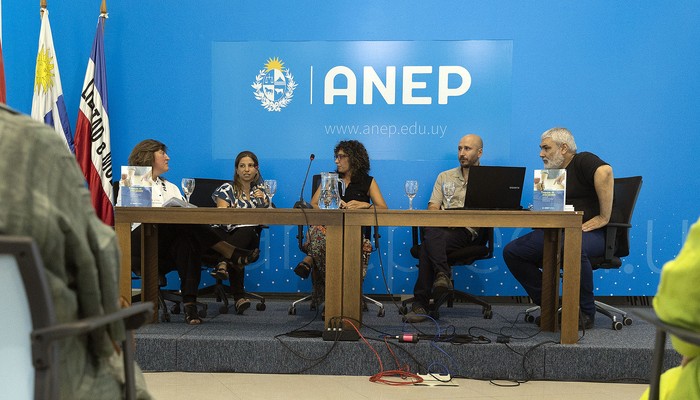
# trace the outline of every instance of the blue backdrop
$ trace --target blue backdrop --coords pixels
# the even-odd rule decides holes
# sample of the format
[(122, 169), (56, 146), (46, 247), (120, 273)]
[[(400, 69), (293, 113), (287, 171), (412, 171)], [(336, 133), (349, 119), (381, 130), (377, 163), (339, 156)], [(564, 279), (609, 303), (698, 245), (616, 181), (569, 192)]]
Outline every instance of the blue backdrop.
[[(403, 65), (432, 65), (435, 74), (452, 42), (505, 45), (509, 66), (497, 74), (498, 88), (493, 106), (479, 103), (474, 115), (467, 104), (477, 93), (477, 76), (467, 94), (450, 102), (448, 112), (427, 120), (419, 107), (414, 109), (426, 126), (448, 126), (443, 139), (428, 143), (382, 141), (380, 135), (358, 138), (367, 144), (373, 159), (372, 170), (391, 208), (406, 208), (403, 180), (418, 179), (421, 185), (415, 203), (425, 207), (437, 172), (456, 166), (456, 143), (463, 134), (473, 132), (485, 138), (483, 163), (541, 168), (538, 152), (539, 134), (554, 125), (571, 128), (580, 150), (593, 151), (613, 165), (615, 176), (643, 175), (645, 181), (633, 220), (631, 253), (620, 270), (595, 273), (597, 295), (654, 295), (661, 266), (676, 255), (692, 222), (698, 219), (699, 177), (693, 160), (699, 146), (700, 118), (697, 109), (700, 87), (699, 2), (635, 3), (535, 1), (463, 2), (388, 1), (292, 2), (273, 0), (265, 3), (210, 1), (149, 2), (124, 0), (110, 2), (105, 37), (114, 166), (124, 165), (131, 147), (146, 136), (165, 141), (172, 157), (169, 178), (177, 183), (183, 177), (231, 177), (233, 156), (245, 147), (260, 154), (263, 175), (280, 181), (275, 203), (284, 208), (296, 202), (310, 152), (318, 155), (311, 171), (333, 170), (332, 145), (341, 138), (319, 133), (325, 120), (316, 113), (332, 116), (342, 104), (322, 105), (321, 92), (314, 92), (313, 105), (305, 85), (311, 78), (309, 66), (315, 64), (313, 86), (320, 90), (327, 68), (345, 63), (360, 77), (359, 66), (372, 65), (383, 79), (386, 65), (396, 65), (399, 83)], [(75, 126), (81, 88), (97, 21), (100, 0), (77, 0), (70, 2), (49, 2), (53, 34), (71, 126)], [(40, 23), (38, 2), (3, 2), (3, 46), (9, 105), (29, 114)], [(296, 277), (289, 268), (300, 260), (292, 227), (274, 227), (265, 231), (262, 260), (249, 268), (248, 289), (279, 292), (308, 291), (309, 285)], [(487, 295), (523, 295), (501, 260), (500, 247), (523, 231), (498, 229), (496, 258), (456, 271), (456, 287)], [(255, 77), (274, 56), (285, 62), (299, 85), (287, 110), (270, 114), (258, 103), (248, 111), (240, 102), (251, 99)], [(407, 228), (383, 228), (380, 255), (391, 292), (410, 293), (417, 273), (408, 251), (410, 240)], [(376, 61), (369, 52), (342, 59), (339, 48), (357, 42), (377, 46), (389, 42), (411, 42), (415, 49), (439, 43), (425, 52), (438, 56), (429, 64), (398, 54)], [(331, 124), (390, 124), (383, 117), (388, 105), (364, 106), (360, 89), (357, 104), (348, 112), (353, 118), (329, 118)], [(374, 254), (365, 288), (369, 292), (386, 293), (378, 254)], [(273, 48), (280, 43), (295, 49), (316, 44), (328, 46), (325, 54), (280, 53)], [(246, 84), (241, 92), (220, 93), (228, 75)], [(259, 56), (237, 59), (231, 47), (248, 45), (259, 51)], [(296, 105), (313, 118), (310, 125), (286, 112)], [(255, 128), (255, 113), (272, 119)], [(531, 194), (525, 193), (523, 205), (531, 203)], [(479, 70), (468, 64), (470, 74)], [(435, 87), (430, 79), (428, 91)]]

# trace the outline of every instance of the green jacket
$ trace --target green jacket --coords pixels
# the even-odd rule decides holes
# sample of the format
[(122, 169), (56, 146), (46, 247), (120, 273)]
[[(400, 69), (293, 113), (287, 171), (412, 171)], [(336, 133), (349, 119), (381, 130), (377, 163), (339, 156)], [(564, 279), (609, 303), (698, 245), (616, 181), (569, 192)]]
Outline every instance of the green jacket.
[[(664, 322), (700, 332), (700, 220), (692, 226), (684, 245), (677, 257), (663, 266), (661, 273), (661, 278), (657, 293), (653, 301), (654, 308), (659, 318)], [(682, 355), (693, 360), (683, 367), (677, 367), (669, 370), (662, 375), (660, 389), (660, 398), (667, 400), (696, 400), (700, 398), (700, 347), (685, 342), (672, 335), (671, 340), (675, 349)], [(648, 392), (641, 397), (645, 400), (648, 396)]]
[[(54, 131), (45, 125), (18, 114), (0, 104), (0, 176), (5, 177), (0, 180), (0, 233), (31, 236), (38, 246), (44, 263), (58, 322), (65, 322), (116, 311), (118, 307), (118, 287), (119, 255), (114, 230), (99, 220), (94, 212), (82, 173), (74, 157)], [(107, 328), (96, 331), (88, 337), (72, 338), (59, 342), (59, 379), (61, 383), (61, 397), (68, 399), (91, 398), (119, 398), (121, 377), (115, 371), (119, 367), (113, 343), (124, 339), (123, 324), (115, 324)], [(140, 390), (140, 398), (150, 398), (144, 390)], [(144, 383), (139, 371), (137, 380)]]

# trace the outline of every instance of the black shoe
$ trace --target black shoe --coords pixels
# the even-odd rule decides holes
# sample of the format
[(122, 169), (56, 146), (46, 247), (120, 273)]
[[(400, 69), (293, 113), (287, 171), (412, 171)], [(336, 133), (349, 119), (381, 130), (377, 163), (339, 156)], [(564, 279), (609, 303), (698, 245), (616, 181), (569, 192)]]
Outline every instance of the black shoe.
[(246, 298), (239, 298), (235, 303), (235, 307), (236, 313), (240, 315), (244, 313), (244, 311), (248, 309), (251, 305), (250, 301)]
[(197, 307), (195, 303), (188, 303), (184, 305), (185, 322), (189, 325), (198, 325), (202, 323), (202, 319), (199, 314)]
[(593, 329), (595, 324), (595, 314), (591, 315), (586, 314), (582, 312), (579, 318), (579, 329), (588, 330)]
[(433, 290), (437, 289), (441, 289), (450, 291), (453, 290), (453, 285), (451, 279), (445, 273), (441, 272), (439, 272), (436, 276), (432, 286)]
[(311, 272), (311, 265), (304, 261), (301, 261), (294, 269), (294, 273), (303, 279), (304, 279), (308, 278)]
[(258, 248), (252, 250), (248, 250), (239, 248), (235, 248), (230, 260), (233, 264), (240, 265), (246, 265), (251, 264), (255, 262), (259, 259), (260, 252)]
[(426, 321), (428, 318), (428, 313), (425, 307), (418, 303), (412, 303), (412, 310), (403, 316), (402, 319), (403, 322), (412, 323), (418, 323)]
[(444, 273), (440, 272), (437, 275), (433, 283), (432, 290), (432, 295), (433, 297), (435, 310), (437, 310), (448, 298), (450, 294), (453, 290), (453, 286), (452, 282), (448, 276)]
[(228, 267), (228, 263), (225, 261), (221, 261), (210, 273), (210, 275), (217, 279), (222, 280), (228, 280), (229, 278)]

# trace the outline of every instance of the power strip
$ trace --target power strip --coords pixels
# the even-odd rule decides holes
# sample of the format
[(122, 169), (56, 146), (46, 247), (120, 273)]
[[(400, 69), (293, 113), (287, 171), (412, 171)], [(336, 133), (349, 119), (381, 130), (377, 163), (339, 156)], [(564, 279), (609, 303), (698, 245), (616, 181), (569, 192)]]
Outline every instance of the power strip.
[(417, 375), (422, 378), (423, 378), (423, 382), (419, 383), (414, 383), (415, 386), (440, 386), (459, 387), (458, 383), (448, 374), (444, 375), (434, 374), (429, 374), (425, 375)]
[(345, 330), (341, 328), (328, 328), (323, 331), (322, 337), (324, 341), (358, 341), (359, 337), (358, 333), (354, 330)]

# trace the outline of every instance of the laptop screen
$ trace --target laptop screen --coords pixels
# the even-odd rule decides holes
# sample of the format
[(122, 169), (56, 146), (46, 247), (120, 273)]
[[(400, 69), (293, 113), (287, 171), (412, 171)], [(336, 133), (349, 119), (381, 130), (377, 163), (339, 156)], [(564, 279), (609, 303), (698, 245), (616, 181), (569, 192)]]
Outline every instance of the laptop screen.
[(465, 200), (464, 209), (501, 210), (517, 210), (522, 209), (520, 202), (522, 194), (525, 173), (526, 167), (484, 166), (472, 166), (469, 170)]

